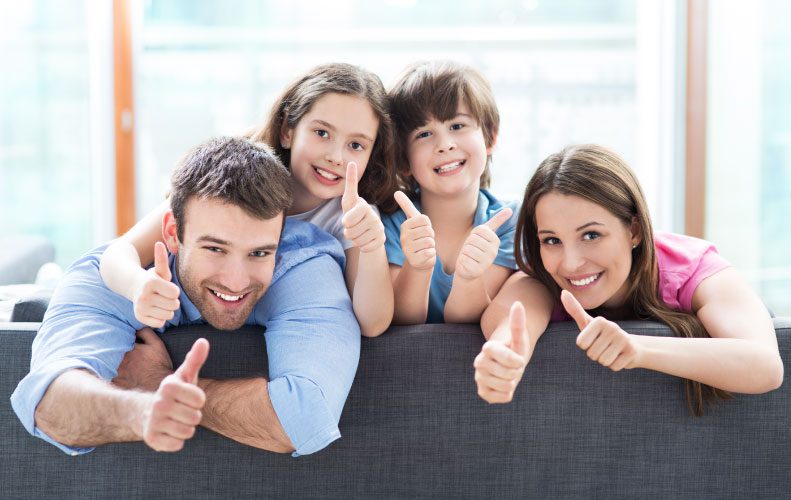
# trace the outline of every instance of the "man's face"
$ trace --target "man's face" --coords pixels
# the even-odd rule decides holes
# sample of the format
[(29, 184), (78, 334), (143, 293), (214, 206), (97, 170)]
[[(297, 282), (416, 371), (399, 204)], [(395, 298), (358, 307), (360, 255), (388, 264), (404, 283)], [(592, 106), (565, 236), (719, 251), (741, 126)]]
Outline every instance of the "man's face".
[(200, 199), (193, 197), (186, 203), (183, 220), (177, 222), (183, 225), (183, 241), (178, 241), (172, 216), (165, 221), (165, 237), (170, 250), (177, 254), (177, 271), (179, 280), (185, 292), (207, 322), (216, 328), (223, 330), (234, 330), (242, 326), (270, 284), (273, 275), (276, 251), (282, 228), (282, 214), (267, 220), (254, 218), (239, 207), (214, 199)]

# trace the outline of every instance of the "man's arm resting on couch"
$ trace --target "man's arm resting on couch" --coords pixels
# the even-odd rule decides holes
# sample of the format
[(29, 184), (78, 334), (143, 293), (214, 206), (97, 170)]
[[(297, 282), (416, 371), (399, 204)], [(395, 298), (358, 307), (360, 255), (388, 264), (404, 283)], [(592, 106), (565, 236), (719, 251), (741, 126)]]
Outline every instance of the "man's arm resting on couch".
[(278, 419), (268, 394), (266, 378), (255, 378), (222, 380), (200, 379), (198, 384), (206, 392), (207, 400), (203, 412), (203, 419), (201, 425), (224, 436), (244, 444), (258, 448), (279, 453), (294, 452), (294, 447)]

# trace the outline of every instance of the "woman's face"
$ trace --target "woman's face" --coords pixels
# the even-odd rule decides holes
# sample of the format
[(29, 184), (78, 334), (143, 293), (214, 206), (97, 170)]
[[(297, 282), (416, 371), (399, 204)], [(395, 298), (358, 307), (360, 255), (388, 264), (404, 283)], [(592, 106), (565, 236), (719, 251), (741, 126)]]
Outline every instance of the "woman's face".
[(616, 308), (624, 303), (628, 286), (627, 279), (631, 268), (633, 246), (640, 243), (638, 226), (635, 220), (629, 227), (605, 208), (578, 196), (550, 192), (539, 199), (535, 214), (540, 246), (540, 254), (544, 267), (560, 287), (572, 293), (586, 310), (599, 307)]

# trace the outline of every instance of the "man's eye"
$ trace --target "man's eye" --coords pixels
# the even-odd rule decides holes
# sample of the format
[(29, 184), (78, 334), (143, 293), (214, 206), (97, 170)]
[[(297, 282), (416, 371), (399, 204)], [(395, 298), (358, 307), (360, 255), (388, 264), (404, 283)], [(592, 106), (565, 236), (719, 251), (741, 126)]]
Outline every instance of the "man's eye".
[(249, 254), (253, 257), (266, 257), (272, 254), (271, 253), (271, 252), (264, 250), (260, 250), (258, 251), (254, 251)]
[(594, 231), (590, 231), (583, 234), (583, 240), (593, 240), (597, 239), (601, 236), (600, 233)]
[(203, 247), (210, 252), (214, 253), (218, 253), (222, 252), (222, 249), (218, 247), (214, 247), (206, 246), (208, 247)]
[(542, 243), (546, 245), (555, 245), (560, 243), (559, 239), (555, 237), (547, 237), (542, 240)]
[(329, 136), (329, 134), (326, 130), (320, 129), (316, 129), (314, 132), (320, 137), (325, 138)]

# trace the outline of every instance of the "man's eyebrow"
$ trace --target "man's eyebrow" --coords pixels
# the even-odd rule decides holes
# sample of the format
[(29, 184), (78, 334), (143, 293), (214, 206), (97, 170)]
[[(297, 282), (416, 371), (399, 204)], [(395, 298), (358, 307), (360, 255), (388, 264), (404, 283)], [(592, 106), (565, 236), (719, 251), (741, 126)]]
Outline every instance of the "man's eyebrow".
[[(329, 123), (323, 120), (318, 119), (314, 119), (312, 122), (320, 125), (333, 131), (337, 131), (335, 127)], [(353, 137), (360, 137), (369, 141), (373, 143), (374, 139), (361, 132), (357, 132), (350, 135)]]
[[(595, 221), (591, 221), (575, 229), (576, 233), (582, 230), (591, 226), (597, 226), (595, 225), (604, 226), (604, 224)], [(539, 234), (554, 234), (554, 231), (550, 230), (540, 230), (536, 233)]]
[[(211, 243), (223, 246), (232, 246), (231, 242), (209, 235), (204, 235), (195, 240), (200, 243)], [(265, 250), (268, 251), (275, 251), (278, 247), (278, 243), (270, 243), (255, 247), (253, 251)]]

